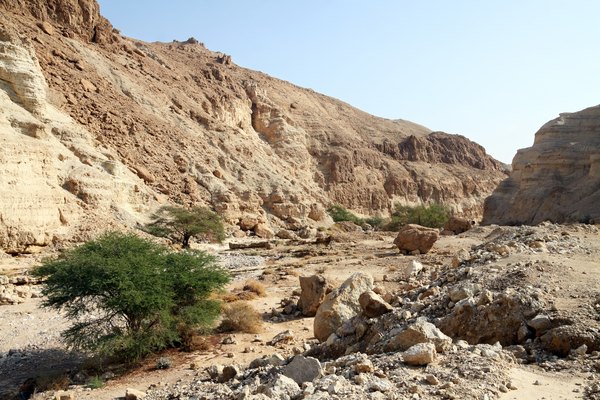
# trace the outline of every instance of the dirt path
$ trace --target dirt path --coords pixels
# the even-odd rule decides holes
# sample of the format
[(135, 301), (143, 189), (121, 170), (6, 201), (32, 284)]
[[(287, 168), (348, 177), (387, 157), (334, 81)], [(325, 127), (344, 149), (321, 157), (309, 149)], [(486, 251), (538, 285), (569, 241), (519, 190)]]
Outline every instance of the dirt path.
[(513, 384), (517, 389), (501, 395), (499, 400), (554, 400), (577, 399), (583, 398), (583, 388), (584, 378), (579, 376), (574, 376), (570, 373), (548, 373), (536, 367), (523, 367), (512, 368), (509, 375)]

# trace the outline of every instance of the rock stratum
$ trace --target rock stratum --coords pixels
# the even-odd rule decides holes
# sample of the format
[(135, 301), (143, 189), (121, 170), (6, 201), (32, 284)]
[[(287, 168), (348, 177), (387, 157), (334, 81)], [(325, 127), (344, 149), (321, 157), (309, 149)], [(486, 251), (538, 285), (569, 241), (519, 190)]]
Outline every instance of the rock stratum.
[(436, 201), (452, 207), (458, 214), (480, 217), (483, 201), (505, 176), (502, 164), (487, 155), (482, 147), (461, 136), (435, 132), (409, 121), (379, 119), (337, 100), (233, 64), (230, 56), (210, 51), (194, 39), (169, 43), (147, 43), (121, 36), (101, 14), (94, 0), (0, 0), (0, 248), (15, 254), (66, 240), (77, 241), (110, 226), (134, 226), (162, 203), (207, 205), (222, 214), (232, 227), (249, 218), (279, 228), (297, 229), (298, 224), (315, 225), (329, 222), (325, 207), (337, 202), (361, 214), (388, 215), (396, 201), (406, 204)]
[(563, 113), (557, 118), (543, 125), (536, 134), (533, 146), (528, 148), (519, 150), (513, 161), (511, 174), (493, 193), (485, 202), (483, 223), (508, 225), (517, 224), (536, 224), (546, 220), (558, 223), (567, 222), (583, 222), (600, 221), (600, 155), (598, 151), (600, 147), (600, 105), (573, 113)]

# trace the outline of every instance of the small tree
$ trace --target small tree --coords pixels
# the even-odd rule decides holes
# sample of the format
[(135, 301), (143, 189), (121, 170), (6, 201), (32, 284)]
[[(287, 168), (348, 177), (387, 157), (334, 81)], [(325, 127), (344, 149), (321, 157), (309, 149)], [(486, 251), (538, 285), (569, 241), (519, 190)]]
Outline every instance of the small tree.
[(195, 327), (209, 326), (220, 313), (220, 304), (208, 298), (211, 292), (224, 286), (229, 280), (228, 274), (216, 265), (214, 257), (202, 252), (189, 251), (176, 253), (165, 247), (133, 235), (112, 232), (65, 253), (57, 259), (44, 261), (42, 265), (33, 270), (34, 275), (46, 279), (43, 293), (47, 298), (42, 305), (66, 311), (67, 318), (75, 322), (62, 334), (69, 346), (89, 350), (101, 356), (117, 356), (126, 361), (134, 361), (154, 351), (181, 344), (183, 332)]
[(190, 209), (174, 206), (163, 206), (152, 217), (152, 221), (144, 227), (144, 231), (156, 236), (167, 238), (174, 242), (181, 243), (183, 248), (189, 248), (190, 244), (190, 239), (194, 237), (199, 237), (214, 241), (221, 242), (225, 237), (225, 232), (222, 221), (218, 214), (204, 207), (197, 206)]

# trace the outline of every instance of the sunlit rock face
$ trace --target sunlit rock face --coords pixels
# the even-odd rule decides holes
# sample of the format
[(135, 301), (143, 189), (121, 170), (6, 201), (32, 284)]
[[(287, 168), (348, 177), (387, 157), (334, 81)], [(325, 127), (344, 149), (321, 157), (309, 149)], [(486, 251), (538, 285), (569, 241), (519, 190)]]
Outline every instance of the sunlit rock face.
[(484, 223), (509, 224), (535, 224), (547, 220), (555, 222), (588, 222), (600, 219), (600, 106), (594, 106), (578, 112), (561, 114), (560, 117), (545, 124), (536, 134), (533, 146), (525, 149), (519, 150), (512, 163), (513, 169), (508, 179), (502, 182), (492, 195), (485, 201)]

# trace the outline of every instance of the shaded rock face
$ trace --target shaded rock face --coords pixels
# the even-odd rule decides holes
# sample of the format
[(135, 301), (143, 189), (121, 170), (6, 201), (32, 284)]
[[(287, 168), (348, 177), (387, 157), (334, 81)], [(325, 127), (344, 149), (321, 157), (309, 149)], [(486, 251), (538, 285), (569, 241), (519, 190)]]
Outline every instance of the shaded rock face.
[[(389, 215), (395, 202), (414, 204), (436, 201), (452, 207), (457, 214), (480, 217), (483, 200), (505, 176), (499, 163), (486, 155), (481, 147), (460, 136), (432, 132), (426, 128), (408, 121), (377, 118), (337, 100), (235, 65), (229, 56), (209, 51), (199, 42), (146, 43), (120, 36), (100, 14), (95, 0), (0, 0), (0, 76), (1, 110), (16, 109), (1, 119), (0, 140), (20, 143), (13, 134), (46, 140), (2, 147), (8, 170), (28, 165), (45, 171), (33, 174), (35, 179), (50, 180), (52, 201), (39, 200), (51, 205), (52, 223), (39, 225), (36, 218), (3, 219), (13, 247), (24, 248), (31, 244), (53, 243), (72, 236), (72, 227), (81, 227), (81, 208), (96, 209), (102, 220), (121, 226), (142, 222), (148, 206), (160, 203), (208, 206), (222, 215), (226, 223), (235, 225), (248, 216), (263, 224), (258, 230), (266, 237), (285, 228), (297, 232), (302, 226), (330, 225), (331, 221), (325, 210), (335, 202), (361, 214)], [(34, 195), (20, 194), (0, 198), (0, 209), (28, 209)], [(18, 194), (6, 184), (3, 179), (0, 190)], [(19, 175), (30, 186), (39, 185)], [(64, 161), (73, 159), (80, 169)], [(114, 192), (125, 184), (127, 191)], [(63, 197), (64, 207), (55, 207)], [(90, 223), (96, 217), (87, 212)], [(109, 207), (98, 209), (99, 202)]]
[(535, 224), (547, 220), (558, 223), (563, 222), (588, 222), (600, 219), (600, 155), (598, 151), (600, 147), (600, 105), (573, 113), (566, 113), (544, 125), (536, 134), (533, 146), (519, 151), (513, 160), (512, 169), (509, 178), (502, 182), (489, 198), (485, 200), (483, 224)]

